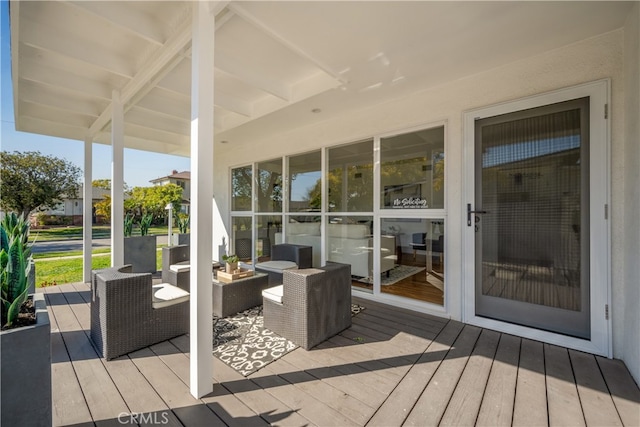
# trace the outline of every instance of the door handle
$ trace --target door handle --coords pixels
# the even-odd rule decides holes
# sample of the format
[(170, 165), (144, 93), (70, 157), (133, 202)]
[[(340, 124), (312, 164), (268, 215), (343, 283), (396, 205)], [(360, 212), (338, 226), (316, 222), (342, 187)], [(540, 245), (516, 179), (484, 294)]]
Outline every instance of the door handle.
[(467, 205), (467, 225), (470, 226), (472, 225), (471, 215), (474, 214), (485, 214), (489, 213), (488, 211), (480, 210), (472, 210), (471, 205), (469, 202)]

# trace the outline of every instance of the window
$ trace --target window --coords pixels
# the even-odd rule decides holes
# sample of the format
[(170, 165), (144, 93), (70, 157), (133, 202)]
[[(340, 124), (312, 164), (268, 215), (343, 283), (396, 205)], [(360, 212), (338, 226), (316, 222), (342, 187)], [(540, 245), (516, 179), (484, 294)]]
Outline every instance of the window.
[(321, 151), (316, 151), (310, 153), (289, 157), (289, 212), (320, 212), (321, 208)]
[(329, 167), (327, 173), (328, 203), (327, 211), (332, 212), (373, 212), (373, 140), (366, 141), (334, 148), (328, 150)]
[(256, 171), (256, 212), (282, 212), (282, 158), (272, 160), (258, 163)]
[(382, 209), (444, 209), (444, 126), (432, 128), (381, 139), (380, 163), (381, 167), (381, 199), (380, 203)]
[(232, 169), (231, 175), (232, 183), (232, 188), (231, 207), (232, 211), (251, 211), (252, 183), (252, 167), (250, 166), (243, 167)]

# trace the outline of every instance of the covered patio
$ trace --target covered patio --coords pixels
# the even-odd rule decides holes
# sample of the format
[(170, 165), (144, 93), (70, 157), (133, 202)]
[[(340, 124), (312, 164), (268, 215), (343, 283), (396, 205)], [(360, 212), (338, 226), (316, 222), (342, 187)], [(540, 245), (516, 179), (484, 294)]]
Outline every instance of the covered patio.
[[(112, 146), (112, 266), (123, 265), (123, 148), (191, 156), (190, 334), (108, 362), (98, 358), (88, 339), (91, 253), (85, 250), (84, 283), (45, 289), (52, 321), (55, 424), (122, 424), (121, 414), (145, 413), (182, 425), (290, 425), (522, 425), (637, 425), (639, 414), (640, 339), (637, 332), (640, 266), (639, 120), (640, 114), (640, 5), (636, 2), (203, 2), (178, 1), (138, 2), (11, 1), (12, 72), (17, 130), (85, 141), (84, 182), (92, 182), (92, 143)], [(212, 325), (211, 262), (247, 243), (247, 262), (256, 263), (274, 242), (292, 243), (295, 238), (313, 242), (316, 264), (345, 259), (361, 272), (351, 294), (367, 309), (354, 317), (354, 326), (307, 353), (299, 348), (245, 379), (219, 362), (211, 353)], [(544, 252), (560, 256), (529, 261), (539, 251), (512, 238), (495, 260), (482, 261), (482, 191), (505, 181), (513, 191), (494, 196), (507, 214), (535, 199), (528, 194), (558, 183), (555, 204), (568, 209), (545, 231)], [(575, 139), (530, 158), (519, 153), (508, 161), (494, 161), (496, 180), (480, 180), (484, 152), (494, 149), (498, 141), (481, 146), (477, 123), (560, 105), (578, 114), (564, 129)], [(422, 282), (406, 285), (427, 292), (394, 294), (381, 278), (409, 254), (409, 240)], [(572, 154), (557, 161), (522, 171), (508, 168), (560, 152)], [(537, 309), (577, 316), (580, 329), (566, 331), (561, 317), (538, 315)], [(530, 142), (555, 141), (544, 129), (517, 145), (510, 134), (505, 140), (522, 152)], [(497, 296), (483, 292), (483, 279), (511, 287)], [(566, 293), (578, 309), (566, 309), (545, 299)], [(91, 248), (91, 215), (85, 215), (84, 248)], [(295, 194), (293, 181), (314, 172)], [(91, 212), (90, 197), (85, 193), (83, 212)], [(480, 297), (503, 305), (481, 307)], [(412, 170), (383, 168), (410, 163)], [(336, 176), (343, 180), (339, 187), (329, 183)], [(570, 170), (563, 182), (556, 171)], [(494, 222), (505, 230), (503, 216)]]
[(89, 339), (90, 288), (83, 283), (44, 288), (52, 322), (53, 424), (57, 426), (95, 425), (250, 426), (273, 425), (300, 426), (416, 426), (447, 425), (470, 426), (551, 425), (636, 426), (640, 419), (640, 391), (622, 362), (479, 328), (461, 323), (365, 300), (355, 300), (366, 308), (353, 318), (352, 327), (308, 352), (299, 348), (245, 378), (218, 359), (213, 359), (213, 391), (197, 400), (189, 394), (189, 338), (184, 336), (152, 346), (108, 362), (98, 357)]

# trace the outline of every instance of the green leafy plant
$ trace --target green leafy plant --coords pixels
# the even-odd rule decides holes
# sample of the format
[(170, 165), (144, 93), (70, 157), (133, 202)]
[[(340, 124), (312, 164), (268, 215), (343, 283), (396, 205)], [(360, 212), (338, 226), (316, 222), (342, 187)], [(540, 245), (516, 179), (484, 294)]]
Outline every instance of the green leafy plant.
[(124, 236), (127, 237), (131, 237), (133, 232), (133, 228), (134, 220), (133, 216), (129, 214), (126, 214), (124, 218)]
[(189, 216), (185, 214), (178, 214), (176, 220), (179, 231), (179, 233), (186, 234), (188, 231), (190, 220)]
[(239, 258), (237, 255), (233, 254), (229, 255), (223, 255), (222, 258), (226, 263), (231, 263), (229, 264), (237, 263), (239, 262)]
[(11, 326), (19, 314), (21, 307), (28, 298), (28, 279), (32, 264), (30, 248), (27, 243), (29, 234), (29, 224), (22, 215), (18, 217), (15, 213), (7, 213), (0, 226), (0, 265), (1, 309), (1, 324), (5, 327)]
[(149, 213), (145, 213), (142, 217), (140, 221), (140, 228), (141, 236), (146, 236), (148, 233), (153, 219), (153, 215)]

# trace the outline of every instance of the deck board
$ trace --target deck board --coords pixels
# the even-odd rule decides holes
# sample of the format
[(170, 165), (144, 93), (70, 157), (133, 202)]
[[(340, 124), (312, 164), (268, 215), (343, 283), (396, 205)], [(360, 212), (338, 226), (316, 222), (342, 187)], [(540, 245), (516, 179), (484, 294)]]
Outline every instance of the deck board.
[(546, 378), (546, 383), (548, 399), (549, 419), (549, 425), (563, 425), (580, 426), (585, 425), (585, 422), (568, 353), (566, 349), (546, 344), (544, 345)]
[(442, 418), (460, 377), (466, 365), (482, 329), (469, 325), (465, 325), (453, 345), (436, 371), (426, 388), (409, 414), (403, 425), (415, 426), (438, 425)]
[(545, 382), (544, 355), (543, 343), (524, 339), (521, 342), (520, 362), (517, 377), (515, 400), (514, 404), (513, 423), (514, 426), (539, 426), (548, 425), (548, 421), (547, 400)]
[(476, 422), (492, 364), (500, 337), (499, 333), (483, 329), (461, 377), (452, 395), (440, 425), (447, 426), (472, 425)]
[(491, 369), (482, 400), (476, 424), (480, 426), (497, 427), (510, 426), (512, 422), (518, 366), (520, 354), (520, 347), (521, 339), (514, 336), (502, 334), (494, 358)]
[(619, 360), (611, 360), (600, 357), (596, 357), (598, 364), (622, 422), (627, 426), (640, 426), (640, 390), (630, 375), (626, 366)]
[(602, 376), (595, 358), (591, 355), (569, 349), (569, 353), (575, 375), (578, 391), (587, 425), (597, 425), (618, 426), (623, 425), (621, 421), (603, 377)]
[(458, 322), (450, 322), (435, 339), (416, 363), (393, 391), (387, 400), (383, 403), (368, 424), (374, 426), (381, 425), (392, 426), (397, 426), (402, 424), (412, 409), (436, 370), (448, 352), (451, 346), (461, 332), (463, 325)]
[(132, 414), (140, 425), (211, 426), (321, 426), (478, 425), (495, 426), (518, 425), (640, 425), (640, 391), (623, 363), (512, 336), (371, 301), (354, 299), (366, 309), (353, 319), (353, 326), (309, 351), (299, 348), (246, 378), (213, 357), (213, 393), (200, 399), (194, 399), (189, 392), (189, 338), (185, 335), (107, 362), (98, 357), (89, 338), (91, 296), (87, 285), (76, 284), (44, 288), (52, 324), (52, 368), (54, 425), (122, 425), (118, 415)]

